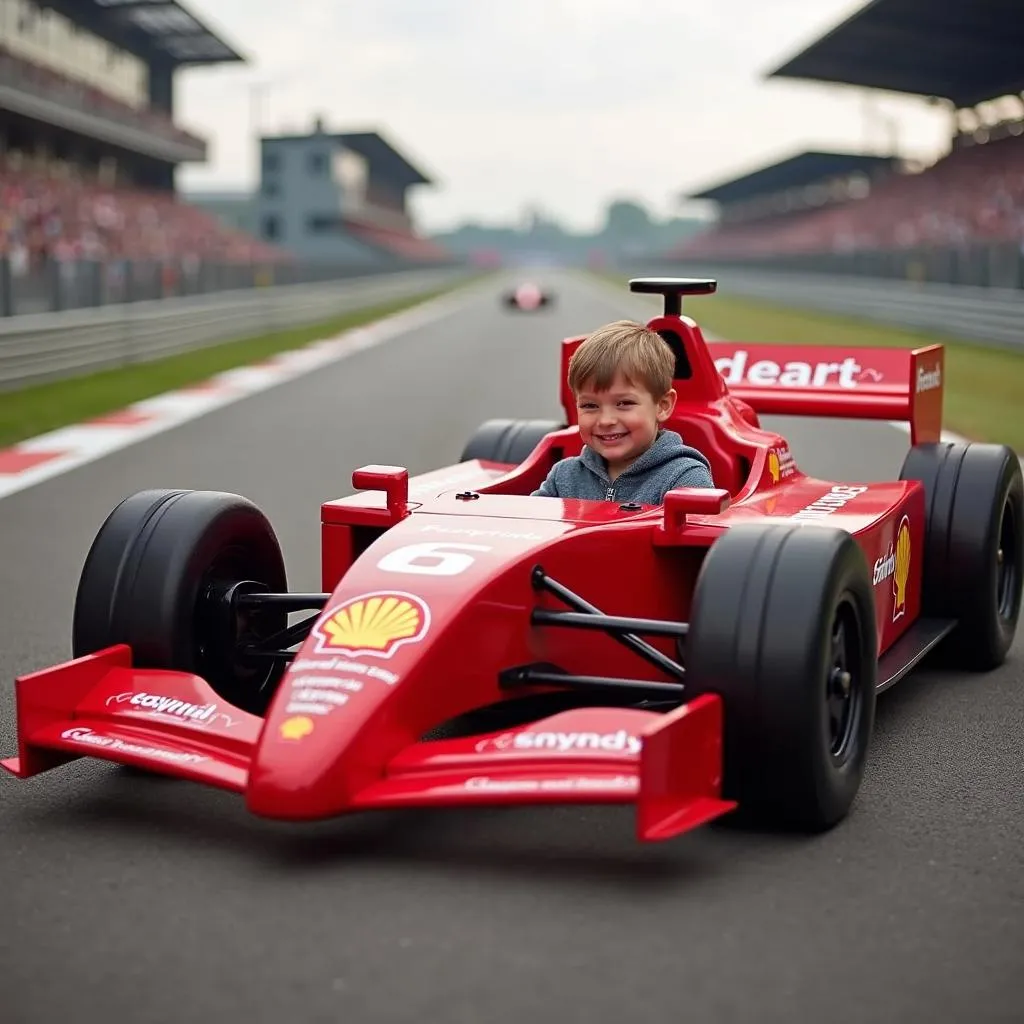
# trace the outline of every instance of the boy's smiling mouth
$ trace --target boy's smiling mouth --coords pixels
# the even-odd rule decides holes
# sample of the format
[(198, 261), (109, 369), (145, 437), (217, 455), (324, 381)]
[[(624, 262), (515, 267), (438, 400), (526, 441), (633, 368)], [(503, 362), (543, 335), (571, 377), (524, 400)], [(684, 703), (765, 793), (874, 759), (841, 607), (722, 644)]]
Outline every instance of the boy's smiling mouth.
[(603, 444), (610, 444), (629, 437), (628, 432), (618, 432), (620, 433), (608, 434), (594, 434), (593, 436)]

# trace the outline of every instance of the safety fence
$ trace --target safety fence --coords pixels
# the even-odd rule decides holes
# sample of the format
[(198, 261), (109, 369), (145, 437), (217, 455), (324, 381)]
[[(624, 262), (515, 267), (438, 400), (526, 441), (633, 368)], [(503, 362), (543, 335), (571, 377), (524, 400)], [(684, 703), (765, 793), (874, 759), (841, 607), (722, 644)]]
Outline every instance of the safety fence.
[(712, 262), (690, 263), (660, 261), (622, 266), (623, 276), (679, 276), (716, 278), (720, 295), (753, 298), (799, 308), (854, 317), (867, 321), (927, 331), (952, 339), (1016, 349), (1024, 356), (1024, 289), (910, 282), (897, 280), (774, 270), (755, 270)]
[(23, 256), (0, 255), (0, 318), (216, 293), (291, 284), (308, 284), (393, 273), (403, 274), (416, 270), (458, 266), (458, 262), (421, 264), (382, 257), (359, 262), (269, 263), (236, 261), (230, 262), (192, 258), (171, 259), (162, 261), (67, 259), (49, 258), (31, 261)]
[(104, 369), (162, 358), (211, 344), (324, 322), (347, 312), (420, 295), (470, 280), (480, 272), (462, 266), (372, 275), (312, 284), (283, 285), (78, 309), (0, 319), (0, 391)]
[(965, 285), (1001, 289), (1024, 289), (1024, 240), (1018, 241), (967, 241), (954, 245), (931, 244), (878, 250), (860, 249), (849, 251), (803, 252), (777, 252), (744, 256), (713, 254), (702, 257), (698, 254), (683, 256), (683, 262), (693, 263), (708, 260), (737, 270), (762, 271), (782, 271), (847, 277), (851, 276), (942, 285)]

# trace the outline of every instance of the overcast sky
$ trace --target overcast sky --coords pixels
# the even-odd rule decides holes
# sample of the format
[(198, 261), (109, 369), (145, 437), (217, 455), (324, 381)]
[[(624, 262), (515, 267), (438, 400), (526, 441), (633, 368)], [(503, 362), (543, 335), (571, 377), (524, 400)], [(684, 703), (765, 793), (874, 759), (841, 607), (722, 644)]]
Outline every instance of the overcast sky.
[(242, 0), (185, 0), (185, 5), (249, 57), (250, 64), (183, 71), (177, 85), (177, 118), (209, 139), (209, 163), (181, 172), (180, 185), (188, 189), (248, 186), (255, 182), (254, 118), (264, 134), (308, 131), (319, 113), (331, 131), (379, 129), (396, 149), (437, 183), (411, 190), (412, 209), (421, 229), (438, 230), (472, 219), (486, 223), (516, 222), (533, 203), (576, 230), (594, 228), (612, 197), (639, 199), (660, 216), (678, 211), (677, 194), (715, 183), (808, 147), (880, 152), (890, 144), (886, 118), (896, 126), (901, 154), (933, 156), (949, 134), (948, 116), (915, 99), (872, 93), (873, 116), (868, 116), (865, 90), (783, 80), (763, 81), (763, 75), (865, 4), (866, 0)]

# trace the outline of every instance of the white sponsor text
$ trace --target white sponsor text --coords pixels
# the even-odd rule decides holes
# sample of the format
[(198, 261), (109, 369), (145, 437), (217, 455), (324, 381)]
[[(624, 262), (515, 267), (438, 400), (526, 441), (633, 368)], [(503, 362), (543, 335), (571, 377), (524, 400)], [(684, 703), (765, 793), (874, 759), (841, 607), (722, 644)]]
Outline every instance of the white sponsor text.
[(497, 779), (484, 776), (468, 778), (464, 785), (467, 790), (497, 793), (598, 791), (619, 790), (632, 792), (638, 790), (639, 782), (637, 778), (628, 776), (618, 776), (606, 778), (570, 777), (559, 779), (529, 780), (517, 780)]
[[(749, 351), (740, 348), (730, 357), (722, 357), (715, 360), (716, 367), (728, 384), (735, 385), (771, 386), (777, 384), (783, 387), (824, 387), (834, 383), (845, 389), (857, 388), (857, 377), (863, 373), (863, 369), (853, 357), (847, 357), (841, 362), (821, 362), (814, 364), (802, 361), (790, 361), (782, 365), (772, 360), (758, 360), (747, 369)], [(829, 380), (835, 374), (836, 380)]]
[(916, 392), (920, 393), (941, 387), (941, 370), (939, 366), (935, 366), (932, 370), (927, 370), (922, 367), (918, 367), (916, 385)]
[(574, 753), (582, 751), (640, 753), (641, 740), (622, 729), (613, 733), (583, 732), (556, 732), (552, 731), (508, 733), (478, 743), (476, 748), (480, 753), (491, 747), (502, 750), (550, 750), (559, 753)]
[(236, 724), (228, 715), (218, 711), (218, 705), (214, 703), (198, 705), (180, 699), (146, 693), (126, 692), (109, 697), (106, 702), (107, 707), (112, 703), (122, 704), (127, 703), (130, 707), (143, 709), (155, 715), (164, 716), (199, 724), (207, 724), (221, 718), (229, 728)]
[(855, 486), (837, 485), (832, 487), (829, 493), (819, 498), (793, 515), (791, 519), (798, 520), (813, 521), (828, 517), (858, 495), (868, 490), (868, 486)]
[(116, 738), (101, 735), (86, 727), (75, 727), (62, 731), (61, 738), (78, 743), (119, 752), (158, 759), (176, 763), (190, 763), (197, 764), (206, 761), (207, 757), (197, 754), (179, 752), (126, 741)]
[(542, 535), (536, 533), (507, 531), (494, 529), (482, 529), (466, 527), (451, 527), (431, 525), (425, 525), (420, 532), (473, 537), (489, 537), (498, 539), (539, 541), (545, 539)]
[(893, 574), (895, 567), (895, 551), (891, 543), (888, 552), (885, 556), (881, 557), (875, 561), (873, 568), (873, 584), (878, 585)]

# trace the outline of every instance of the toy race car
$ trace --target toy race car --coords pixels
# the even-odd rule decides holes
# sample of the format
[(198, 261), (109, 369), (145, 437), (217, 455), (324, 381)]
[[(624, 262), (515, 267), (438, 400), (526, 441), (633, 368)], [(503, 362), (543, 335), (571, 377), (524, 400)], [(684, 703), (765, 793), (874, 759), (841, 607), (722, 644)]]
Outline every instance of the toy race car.
[[(1017, 627), (1024, 574), (1024, 495), (1020, 463), (1006, 446), (940, 442), (945, 353), (939, 344), (910, 351), (707, 344), (695, 322), (681, 315), (682, 295), (714, 292), (715, 281), (639, 279), (632, 291), (665, 295), (665, 313), (649, 321), (676, 352), (679, 401), (669, 426), (708, 454), (718, 488), (672, 490), (660, 507), (528, 496), (556, 461), (582, 449), (564, 368), (582, 338), (562, 342), (564, 423), (488, 421), (470, 441), (459, 463), (410, 479), (404, 468), (368, 465), (352, 474), (355, 493), (322, 505), (322, 593), (289, 593), (279, 541), (263, 513), (242, 496), (208, 491), (148, 490), (125, 498), (103, 523), (84, 562), (73, 615), (73, 660), (16, 680), (18, 754), (3, 765), (23, 780), (85, 755), (234, 790), (257, 816), (301, 821), (376, 808), (553, 803), (634, 803), (641, 840), (665, 840), (730, 812), (775, 826), (825, 830), (845, 817), (856, 797), (869, 751), (877, 697), (938, 646), (974, 670), (989, 670), (1005, 659)], [(759, 426), (760, 412), (910, 421), (912, 443), (898, 480), (877, 483), (813, 479), (799, 469), (783, 436)]]
[(505, 306), (522, 311), (532, 311), (552, 305), (555, 300), (554, 294), (530, 282), (519, 284), (515, 289), (504, 292), (502, 296), (502, 302)]

